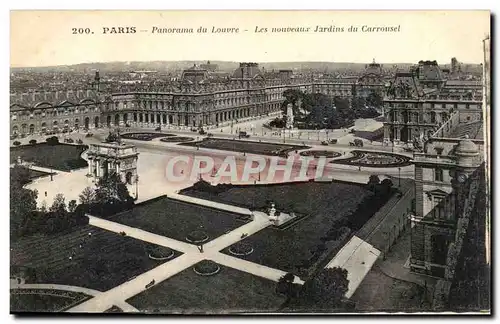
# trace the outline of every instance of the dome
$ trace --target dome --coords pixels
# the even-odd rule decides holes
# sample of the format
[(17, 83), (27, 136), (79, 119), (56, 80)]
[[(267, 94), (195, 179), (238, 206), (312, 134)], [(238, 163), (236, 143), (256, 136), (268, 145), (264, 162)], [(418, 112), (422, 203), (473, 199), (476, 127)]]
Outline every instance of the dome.
[(479, 153), (479, 151), (477, 145), (475, 144), (466, 136), (465, 139), (461, 140), (456, 149), (455, 152), (458, 155), (469, 155), (473, 154), (474, 155), (478, 153)]

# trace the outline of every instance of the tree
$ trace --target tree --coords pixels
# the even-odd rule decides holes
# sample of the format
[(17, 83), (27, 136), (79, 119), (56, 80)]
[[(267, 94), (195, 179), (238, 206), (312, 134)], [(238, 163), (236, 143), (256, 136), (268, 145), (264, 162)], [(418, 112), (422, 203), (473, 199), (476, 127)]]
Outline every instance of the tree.
[(30, 172), (28, 168), (24, 166), (17, 164), (16, 163), (12, 169), (11, 167), (10, 174), (10, 185), (12, 190), (12, 187), (22, 187), (30, 182)]
[(70, 200), (68, 204), (68, 210), (71, 214), (72, 213), (76, 210), (77, 204), (76, 200)]
[(66, 205), (64, 195), (60, 193), (58, 193), (55, 197), (52, 205), (49, 210), (51, 212), (55, 212), (66, 211)]
[(53, 136), (46, 138), (46, 141), (48, 145), (55, 145), (59, 144), (59, 140), (57, 136)]
[(34, 145), (38, 142), (37, 141), (36, 139), (33, 139), (29, 141), (29, 144)]
[(22, 234), (25, 227), (33, 211), (35, 211), (37, 206), (36, 201), (38, 194), (37, 190), (32, 190), (24, 188), (20, 185), (16, 185), (18, 186), (11, 187), (10, 194), (10, 230), (12, 238), (16, 238)]
[(14, 141), (13, 144), (14, 146), (18, 146), (21, 145), (21, 142), (17, 141)]
[(105, 204), (124, 203), (128, 203), (133, 202), (133, 198), (131, 197), (127, 187), (122, 181), (119, 175), (115, 172), (111, 172), (99, 179), (96, 187), (95, 194), (96, 203)]
[(368, 105), (372, 106), (373, 107), (381, 107), (383, 104), (383, 99), (382, 95), (378, 92), (377, 91), (373, 91), (368, 95), (367, 100)]
[(86, 205), (87, 205), (91, 204), (95, 202), (95, 190), (90, 187), (86, 187), (79, 196), (80, 203)]
[(376, 175), (370, 175), (369, 180), (367, 184), (369, 190), (374, 191), (376, 187), (376, 186), (380, 184), (380, 180), (378, 176)]
[(305, 282), (300, 293), (301, 305), (308, 306), (320, 310), (329, 310), (337, 308), (342, 305), (342, 301), (348, 289), (349, 280), (347, 278), (347, 270), (337, 267), (333, 268), (327, 268), (323, 269), (314, 277)]

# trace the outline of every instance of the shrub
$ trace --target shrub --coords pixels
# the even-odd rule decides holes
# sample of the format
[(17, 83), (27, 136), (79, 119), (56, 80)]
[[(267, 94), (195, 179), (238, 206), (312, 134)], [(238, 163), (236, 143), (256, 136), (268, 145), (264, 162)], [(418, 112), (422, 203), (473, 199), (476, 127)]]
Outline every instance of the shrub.
[(219, 272), (220, 268), (218, 264), (210, 260), (204, 260), (194, 265), (193, 269), (197, 274), (202, 275), (213, 275)]
[(35, 139), (33, 139), (29, 141), (29, 144), (33, 145), (37, 143), (37, 140)]
[(57, 136), (51, 136), (53, 137), (48, 137), (46, 140), (47, 144), (51, 145), (55, 145), (59, 144), (59, 140)]
[(193, 243), (202, 243), (208, 241), (209, 237), (207, 233), (203, 231), (197, 230), (192, 232), (187, 235), (186, 240)]
[(17, 141), (14, 141), (13, 144), (14, 146), (18, 146), (21, 145), (21, 142)]

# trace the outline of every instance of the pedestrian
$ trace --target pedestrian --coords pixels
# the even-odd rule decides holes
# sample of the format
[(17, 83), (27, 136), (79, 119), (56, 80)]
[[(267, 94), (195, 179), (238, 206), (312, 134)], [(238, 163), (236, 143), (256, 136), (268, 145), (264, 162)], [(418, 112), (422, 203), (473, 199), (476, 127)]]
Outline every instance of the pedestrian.
[(47, 191), (45, 191), (45, 197), (47, 197)]

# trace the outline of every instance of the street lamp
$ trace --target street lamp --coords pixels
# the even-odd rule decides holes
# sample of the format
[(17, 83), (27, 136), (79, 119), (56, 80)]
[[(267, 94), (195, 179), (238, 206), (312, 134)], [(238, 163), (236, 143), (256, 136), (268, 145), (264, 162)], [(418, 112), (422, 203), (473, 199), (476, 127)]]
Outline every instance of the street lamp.
[(401, 188), (401, 167), (398, 167), (399, 175), (399, 179), (398, 177), (399, 181), (399, 188)]
[(136, 201), (138, 198), (138, 187), (139, 177), (140, 176), (136, 175), (136, 182), (135, 180), (136, 186)]

